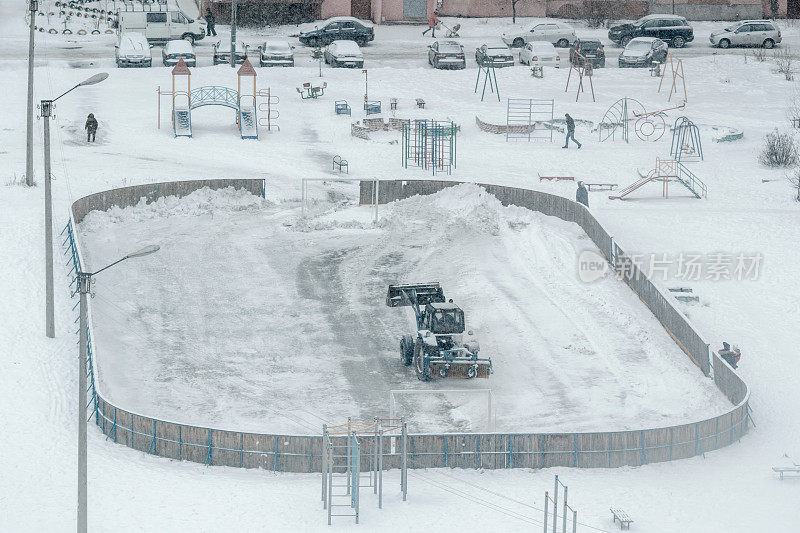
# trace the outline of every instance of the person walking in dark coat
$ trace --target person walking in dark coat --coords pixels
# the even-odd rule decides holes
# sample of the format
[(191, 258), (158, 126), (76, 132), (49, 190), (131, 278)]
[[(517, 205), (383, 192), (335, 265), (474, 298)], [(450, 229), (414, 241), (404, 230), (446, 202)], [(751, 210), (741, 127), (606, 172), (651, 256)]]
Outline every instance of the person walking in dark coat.
[(435, 38), (435, 30), (440, 21), (437, 16), (438, 14), (438, 10), (434, 10), (428, 21), (429, 28), (422, 32), (423, 35), (427, 34), (428, 31), (432, 31), (432, 37)]
[(207, 36), (217, 36), (215, 29), (215, 18), (210, 9), (211, 8), (207, 8), (204, 17), (206, 21), (207, 25)]
[(98, 123), (93, 114), (90, 113), (87, 118), (85, 125), (85, 129), (87, 132), (87, 142), (94, 142), (98, 125)]
[(573, 119), (568, 113), (565, 114), (566, 120), (567, 132), (566, 136), (565, 145), (563, 148), (568, 148), (568, 144), (570, 139), (577, 145), (579, 150), (581, 148), (581, 144), (576, 140), (574, 136), (575, 124)]
[(581, 180), (578, 183), (578, 188), (576, 192), (576, 201), (584, 205), (588, 208), (589, 207), (588, 196), (588, 191)]

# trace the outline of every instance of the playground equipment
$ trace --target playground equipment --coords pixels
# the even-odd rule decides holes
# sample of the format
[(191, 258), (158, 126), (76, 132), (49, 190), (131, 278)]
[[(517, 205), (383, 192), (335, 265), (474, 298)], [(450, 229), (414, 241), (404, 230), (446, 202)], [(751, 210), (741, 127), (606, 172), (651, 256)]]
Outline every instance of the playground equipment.
[(609, 196), (609, 199), (622, 199), (634, 191), (646, 184), (655, 181), (662, 183), (662, 196), (667, 199), (669, 192), (668, 188), (671, 181), (675, 181), (681, 184), (693, 194), (698, 199), (707, 197), (707, 187), (701, 180), (684, 165), (679, 161), (672, 159), (664, 159), (656, 158), (656, 167), (646, 175), (640, 174), (640, 179), (628, 186), (620, 190), (617, 195)]
[(364, 101), (364, 108), (366, 115), (377, 114), (381, 114), (381, 101)]
[(413, 363), (417, 378), (422, 381), (429, 381), (434, 377), (488, 378), (492, 371), (491, 358), (478, 358), (479, 344), (470, 331), (464, 336), (465, 326), (464, 313), (452, 300), (446, 301), (439, 283), (423, 283), (423, 284), (389, 285), (386, 302), (388, 307), (411, 306), (416, 318), (417, 332), (416, 336), (408, 335), (403, 336), (400, 343), (401, 360), (406, 367)]
[(546, 127), (537, 135), (535, 126), (536, 122), (552, 122), (554, 118), (554, 100), (534, 99), (516, 99), (508, 98), (507, 104), (506, 142), (510, 139), (547, 139), (551, 142), (553, 141), (553, 129)]
[(593, 102), (596, 101), (593, 88), (592, 75), (592, 69), (591, 62), (587, 60), (585, 56), (576, 51), (573, 53), (565, 89), (565, 93), (568, 91), (571, 75), (574, 69), (578, 77), (578, 85), (576, 95), (576, 102), (577, 102), (581, 93), (584, 92), (583, 81), (584, 76), (588, 79), (591, 90)]
[(615, 140), (617, 134), (619, 133), (625, 142), (629, 142), (629, 124), (637, 117), (647, 113), (642, 103), (637, 100), (632, 98), (624, 97), (616, 102), (607, 110), (598, 126), (599, 138), (601, 142), (605, 141), (609, 139)]
[(403, 167), (407, 169), (409, 161), (424, 169), (430, 168), (434, 175), (438, 172), (445, 172), (449, 175), (456, 164), (456, 151), (458, 126), (451, 121), (439, 121), (424, 119), (403, 121), (401, 133), (401, 147), (403, 155)]
[(274, 129), (280, 131), (280, 127), (273, 122), (281, 115), (275, 107), (280, 101), (279, 97), (271, 94), (271, 88), (266, 89), (260, 89), (256, 92), (256, 96), (261, 100), (258, 105), (258, 110), (263, 115), (258, 120), (259, 126), (266, 127), (268, 132), (270, 132)]
[[(242, 139), (258, 139), (258, 125), (266, 124), (269, 130), (276, 126), (271, 121), (278, 117), (278, 112), (271, 107), (278, 102), (278, 98), (270, 94), (270, 90), (256, 90), (256, 73), (249, 61), (245, 60), (237, 73), (238, 81), (237, 90), (219, 86), (205, 86), (194, 89), (191, 88), (191, 71), (181, 58), (178, 63), (172, 70), (172, 92), (163, 91), (158, 86), (158, 126), (160, 130), (161, 106), (161, 97), (167, 95), (172, 96), (172, 121), (174, 136), (179, 137), (192, 137), (192, 110), (206, 105), (218, 105), (234, 109), (236, 113), (235, 120)], [(264, 108), (268, 110), (264, 121), (259, 121), (256, 111)], [(243, 85), (243, 78), (252, 77), (252, 91), (247, 90), (247, 84)], [(185, 76), (185, 91), (175, 88)], [(259, 99), (266, 100), (259, 103)]]
[(658, 89), (658, 93), (660, 93), (667, 70), (667, 65), (669, 63), (672, 81), (668, 101), (671, 101), (671, 97), (679, 92), (677, 81), (680, 78), (683, 92), (683, 100), (685, 105), (687, 99), (687, 95), (684, 70), (683, 66), (682, 59), (675, 60), (670, 53), (666, 58), (661, 75)]
[(339, 174), (341, 174), (343, 170), (349, 175), (349, 166), (348, 161), (344, 159), (339, 155), (334, 155), (332, 162), (333, 162), (332, 169), (334, 170), (338, 170)]
[(703, 160), (702, 146), (699, 129), (691, 120), (684, 116), (676, 119), (671, 143), (670, 156), (680, 162), (690, 160), (694, 161)]
[(349, 105), (346, 100), (335, 100), (335, 113), (338, 115), (346, 114), (347, 115), (351, 115), (351, 109)]
[(493, 64), (493, 61), (488, 60), (478, 65), (478, 73), (474, 92), (477, 94), (479, 83), (482, 76), (484, 79), (483, 89), (481, 95), (481, 101), (485, 100), (484, 99), (487, 83), (491, 91), (497, 95), (498, 102), (500, 102), (500, 97), (498, 83), (497, 85), (496, 71)]
[(361, 496), (359, 489), (371, 487), (378, 500), (378, 508), (382, 510), (384, 457), (391, 460), (390, 467), (400, 467), (400, 489), (403, 501), (407, 500), (408, 435), (407, 424), (403, 418), (374, 419), (370, 422), (358, 422), (348, 418), (347, 424), (332, 426), (323, 425), (322, 438), (322, 486), (321, 497), (323, 508), (327, 510), (327, 524), (331, 525), (333, 517), (353, 517), (357, 525), (359, 521)]
[(324, 95), (325, 88), (327, 87), (327, 82), (323, 82), (322, 86), (313, 86), (310, 82), (306, 82), (302, 84), (302, 88), (296, 88), (302, 99), (316, 99), (319, 97)]
[(606, 112), (598, 127), (599, 138), (601, 142), (610, 138), (614, 140), (618, 129), (624, 141), (629, 142), (629, 132), (630, 122), (634, 121), (634, 130), (638, 138), (644, 141), (659, 141), (666, 131), (665, 112), (683, 108), (685, 104), (655, 111), (647, 112), (642, 103), (635, 99), (626, 97), (614, 103)]
[(558, 498), (559, 486), (563, 488), (564, 498), (562, 516), (562, 533), (566, 533), (568, 517), (571, 511), (572, 527), (572, 532), (576, 533), (577, 529), (577, 511), (572, 508), (568, 503), (568, 487), (560, 481), (558, 475), (555, 475), (554, 490), (552, 498), (548, 491), (545, 492), (544, 515), (544, 532), (548, 533), (549, 505), (552, 504), (553, 508), (553, 522), (552, 531), (555, 533), (558, 525)]
[[(256, 97), (257, 93), (256, 84), (256, 72), (249, 61), (246, 58), (238, 71), (237, 80), (238, 102), (237, 121), (242, 139), (258, 139), (258, 122), (256, 112), (257, 106)], [(243, 77), (252, 77), (252, 92), (247, 94), (243, 93), (242, 82)]]

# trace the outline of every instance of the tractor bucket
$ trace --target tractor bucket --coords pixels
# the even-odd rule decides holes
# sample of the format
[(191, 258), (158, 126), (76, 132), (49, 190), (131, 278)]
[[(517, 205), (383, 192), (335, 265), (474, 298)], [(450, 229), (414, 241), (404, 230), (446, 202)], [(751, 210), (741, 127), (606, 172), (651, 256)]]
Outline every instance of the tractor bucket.
[[(491, 371), (491, 365), (485, 361), (481, 361), (466, 363), (450, 363), (448, 367), (446, 362), (432, 362), (430, 364), (432, 377), (437, 377), (460, 378), (464, 379), (479, 378), (488, 378)], [(446, 376), (442, 376), (440, 372), (443, 368)]]
[(407, 306), (413, 305), (415, 297), (418, 306), (424, 306), (432, 302), (446, 302), (443, 291), (438, 281), (433, 283), (394, 285), (390, 285), (387, 294), (386, 305), (390, 307)]

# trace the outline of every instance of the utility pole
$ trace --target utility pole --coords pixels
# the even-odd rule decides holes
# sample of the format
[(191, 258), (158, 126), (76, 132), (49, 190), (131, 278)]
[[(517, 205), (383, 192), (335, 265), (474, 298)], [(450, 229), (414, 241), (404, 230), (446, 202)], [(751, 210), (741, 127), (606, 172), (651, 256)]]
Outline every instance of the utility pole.
[(27, 186), (34, 186), (33, 153), (33, 94), (34, 45), (35, 31), (35, 19), (38, 8), (38, 0), (29, 0), (30, 19), (29, 24), (29, 46), (28, 69), (27, 116), (26, 172), (25, 177)]
[(235, 68), (236, 62), (235, 58), (236, 52), (236, 40), (237, 6), (237, 0), (232, 0), (231, 7), (231, 55), (230, 62), (231, 68)]
[(50, 135), (50, 118), (52, 114), (53, 100), (42, 100), (40, 106), (41, 117), (44, 121), (44, 168), (45, 190), (45, 244), (46, 266), (46, 337), (55, 338), (54, 317), (53, 274), (53, 252), (51, 174)]
[(80, 294), (79, 362), (78, 367), (79, 378), (78, 417), (78, 480), (77, 533), (86, 533), (87, 529), (87, 421), (86, 417), (87, 391), (87, 373), (88, 339), (87, 331), (88, 323), (87, 295), (91, 290), (92, 274), (80, 272), (77, 275), (77, 289)]

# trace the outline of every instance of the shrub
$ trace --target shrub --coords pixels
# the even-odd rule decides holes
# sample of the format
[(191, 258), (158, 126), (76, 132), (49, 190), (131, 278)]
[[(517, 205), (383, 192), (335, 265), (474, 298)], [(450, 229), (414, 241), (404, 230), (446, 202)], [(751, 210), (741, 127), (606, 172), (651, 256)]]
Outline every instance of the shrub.
[(793, 81), (794, 77), (794, 59), (789, 49), (784, 49), (775, 52), (774, 57), (777, 73), (784, 75), (786, 81)]
[(787, 167), (795, 164), (798, 160), (798, 148), (793, 135), (787, 132), (779, 132), (776, 128), (774, 131), (766, 135), (764, 141), (764, 146), (758, 160), (763, 164), (769, 167)]

